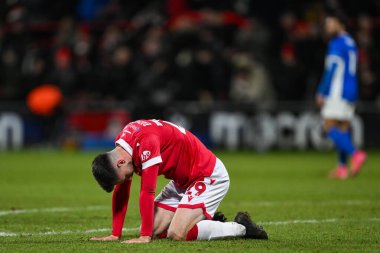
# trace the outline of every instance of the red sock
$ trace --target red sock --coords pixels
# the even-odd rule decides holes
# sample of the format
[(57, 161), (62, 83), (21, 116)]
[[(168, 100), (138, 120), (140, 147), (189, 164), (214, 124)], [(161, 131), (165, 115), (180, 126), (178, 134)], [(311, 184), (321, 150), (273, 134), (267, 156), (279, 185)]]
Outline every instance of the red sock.
[(195, 226), (191, 229), (189, 231), (186, 237), (186, 241), (192, 241), (197, 240), (198, 234), (198, 227), (197, 225), (193, 225)]
[(163, 232), (157, 236), (158, 239), (162, 239), (167, 238), (167, 230)]

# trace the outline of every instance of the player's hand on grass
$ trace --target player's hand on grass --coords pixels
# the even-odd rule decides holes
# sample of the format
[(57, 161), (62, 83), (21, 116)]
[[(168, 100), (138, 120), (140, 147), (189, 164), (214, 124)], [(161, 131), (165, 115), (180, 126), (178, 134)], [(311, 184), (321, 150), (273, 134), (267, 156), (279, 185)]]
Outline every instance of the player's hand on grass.
[(130, 244), (133, 243), (149, 243), (151, 241), (151, 237), (149, 236), (140, 236), (139, 238), (135, 238), (123, 241), (122, 243)]
[(110, 235), (109, 236), (101, 237), (94, 237), (90, 238), (90, 240), (95, 241), (110, 241), (119, 240), (119, 237), (118, 236)]

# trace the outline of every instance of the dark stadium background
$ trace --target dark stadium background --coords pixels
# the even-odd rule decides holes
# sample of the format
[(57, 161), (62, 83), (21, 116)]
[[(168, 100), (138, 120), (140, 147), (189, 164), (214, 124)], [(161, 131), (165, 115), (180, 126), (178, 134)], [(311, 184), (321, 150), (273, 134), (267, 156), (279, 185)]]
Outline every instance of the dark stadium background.
[[(322, 29), (324, 15), (331, 9), (342, 9), (349, 18), (349, 29), (359, 46), (359, 80), (360, 98), (357, 116), (352, 124), (355, 143), (369, 147), (380, 147), (380, 137), (377, 133), (380, 122), (380, 0), (308, 1), (188, 0), (135, 1), (119, 0), (71, 0), (59, 1), (37, 0), (2, 0), (0, 7), (0, 149), (17, 149), (25, 147), (56, 147), (68, 149), (103, 149), (113, 146), (113, 138), (123, 125), (131, 120), (142, 118), (163, 118), (183, 125), (191, 130), (210, 147), (245, 148), (263, 151), (274, 148), (287, 149), (328, 149), (332, 146), (324, 137), (318, 124), (318, 113), (314, 105), (314, 96), (323, 68), (326, 41)], [(26, 103), (30, 91), (44, 84), (53, 84), (59, 87), (64, 97), (63, 103), (49, 116), (32, 114)]]
[[(0, 252), (166, 252), (379, 252), (380, 224), (380, 133), (380, 0), (150, 0), (0, 0)], [(109, 235), (112, 227), (111, 196), (99, 187), (91, 172), (91, 163), (97, 153), (112, 149), (116, 135), (127, 122), (142, 118), (161, 118), (180, 124), (195, 133), (225, 164), (231, 179), (231, 187), (219, 208), (231, 222), (237, 211), (247, 211), (258, 225), (263, 225), (269, 236), (269, 241), (237, 239), (180, 243), (169, 240), (158, 240), (142, 245), (126, 245), (119, 242), (99, 243), (89, 241), (90, 237)], [(322, 30), (324, 15), (333, 9), (342, 9), (348, 17), (349, 29), (359, 47), (359, 81), (360, 97), (352, 127), (353, 141), (368, 152), (368, 160), (359, 176), (345, 180), (328, 180), (328, 172), (335, 165), (336, 153), (321, 130), (319, 112), (314, 103), (315, 92), (322, 73), (327, 42)], [(139, 236), (140, 219), (139, 200), (140, 178), (134, 177), (122, 241)], [(166, 178), (158, 177), (156, 194), (168, 183)], [(45, 87), (50, 89), (46, 98), (40, 90)], [(54, 89), (58, 87), (63, 97), (61, 102)]]

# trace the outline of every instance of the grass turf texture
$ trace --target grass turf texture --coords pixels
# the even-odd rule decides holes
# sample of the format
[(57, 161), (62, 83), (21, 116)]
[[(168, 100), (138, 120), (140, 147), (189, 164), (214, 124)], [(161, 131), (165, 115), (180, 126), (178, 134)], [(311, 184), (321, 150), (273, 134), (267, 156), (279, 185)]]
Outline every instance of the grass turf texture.
[[(281, 152), (258, 154), (247, 152), (217, 152), (218, 156), (223, 160), (230, 173), (231, 181), (230, 191), (219, 208), (231, 221), (238, 210), (248, 211), (256, 222), (263, 224), (270, 237), (270, 241), (258, 241), (238, 239), (206, 242), (175, 242), (168, 240), (156, 240), (149, 244), (137, 245), (126, 245), (119, 242), (92, 242), (87, 239), (97, 235), (108, 235), (110, 231), (90, 231), (94, 229), (111, 228), (111, 195), (103, 192), (92, 177), (90, 165), (95, 154), (45, 151), (27, 151), (0, 154), (0, 252), (167, 252), (296, 252), (378, 252), (380, 241), (380, 189), (379, 185), (380, 173), (380, 151), (369, 152), (369, 160), (360, 175), (356, 178), (345, 181), (328, 180), (326, 176), (335, 161), (335, 153)], [(140, 222), (138, 205), (139, 177), (135, 175), (125, 227), (135, 229), (124, 232), (123, 239), (132, 238), (138, 236), (137, 228)], [(160, 177), (157, 189), (157, 194), (167, 181)], [(2, 233), (15, 233), (15, 236), (2, 236)]]

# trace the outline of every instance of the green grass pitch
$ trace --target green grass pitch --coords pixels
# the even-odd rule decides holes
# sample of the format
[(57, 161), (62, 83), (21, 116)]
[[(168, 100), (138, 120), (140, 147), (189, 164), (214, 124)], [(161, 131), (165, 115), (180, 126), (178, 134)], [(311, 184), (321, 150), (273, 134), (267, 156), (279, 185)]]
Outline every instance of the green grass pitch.
[[(230, 190), (219, 209), (223, 211), (229, 219), (233, 219), (236, 212), (241, 210), (248, 211), (256, 222), (264, 226), (271, 239), (266, 241), (236, 239), (206, 242), (176, 242), (168, 240), (156, 240), (149, 244), (137, 245), (125, 245), (118, 242), (92, 242), (87, 239), (96, 235), (106, 235), (110, 234), (111, 218), (111, 195), (103, 192), (92, 177), (90, 166), (94, 153), (46, 151), (23, 151), (25, 152), (0, 153), (0, 252), (177, 252), (376, 252), (380, 252), (380, 152), (376, 151), (369, 152), (369, 159), (361, 174), (356, 178), (345, 181), (335, 181), (327, 179), (326, 174), (335, 162), (335, 153), (299, 152), (272, 152), (265, 154), (257, 154), (250, 152), (217, 152), (229, 171), (231, 182)], [(139, 177), (135, 175), (123, 239), (139, 236), (137, 229), (140, 221), (138, 205)], [(157, 194), (167, 181), (160, 177), (157, 189)]]

